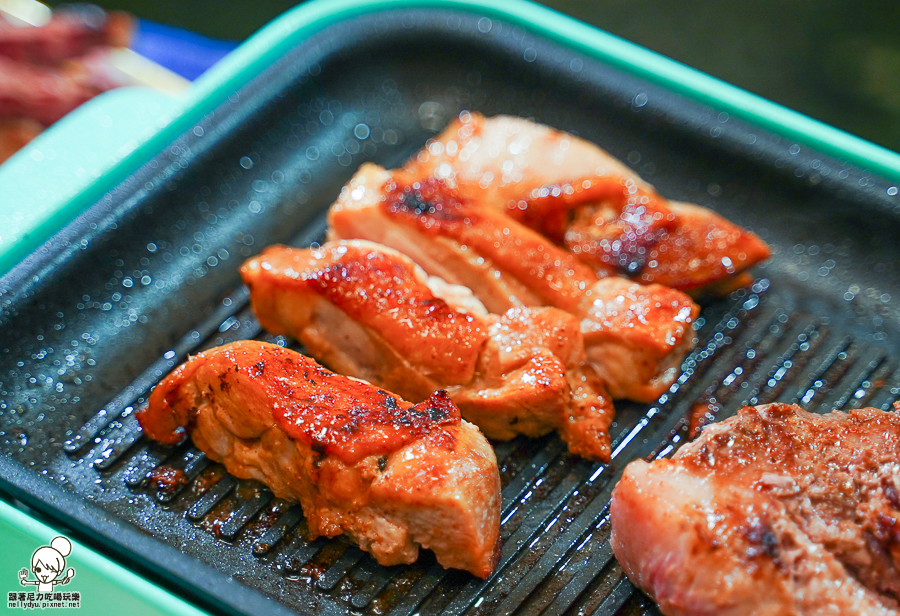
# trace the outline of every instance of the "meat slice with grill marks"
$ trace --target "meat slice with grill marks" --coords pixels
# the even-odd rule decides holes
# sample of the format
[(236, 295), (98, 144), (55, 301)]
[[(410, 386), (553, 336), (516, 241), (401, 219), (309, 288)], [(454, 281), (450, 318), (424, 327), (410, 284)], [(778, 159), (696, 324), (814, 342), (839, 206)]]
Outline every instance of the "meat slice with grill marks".
[(900, 416), (872, 408), (816, 416), (793, 405), (773, 404), (741, 409), (735, 417), (707, 427), (698, 439), (682, 448), (671, 460), (631, 462), (613, 493), (611, 511), (613, 550), (630, 579), (657, 601), (668, 616), (709, 614), (728, 615), (900, 615), (900, 491)]
[(179, 442), (187, 431), (194, 443), (212, 459), (223, 463), (232, 475), (264, 481), (278, 497), (300, 502), (313, 536), (347, 534), (385, 566), (415, 561), (420, 547), (431, 549), (442, 566), (467, 570), (480, 577), (488, 577), (496, 562), (499, 536), (500, 484), (496, 458), (489, 444), (476, 427), (461, 419), (458, 409), (441, 390), (433, 393), (416, 406), (390, 393), (360, 381), (332, 373), (305, 356), (279, 346), (255, 341), (240, 341), (204, 352), (189, 359), (156, 387), (146, 407), (137, 413), (143, 430), (152, 439), (169, 445)]
[(696, 293), (725, 291), (752, 280), (746, 270), (771, 255), (768, 246), (755, 234), (698, 205), (669, 202), (630, 169), (593, 143), (519, 117), (500, 116), (487, 118), (479, 114), (465, 112), (405, 165), (404, 170), (419, 182), (435, 176), (449, 183), (463, 196), (499, 211), (504, 211), (567, 248), (600, 275), (624, 275), (644, 283), (655, 283)]
[(242, 266), (243, 278), (250, 290), (253, 308), (262, 325), (271, 332), (290, 335), (301, 341), (311, 354), (339, 372), (368, 380), (414, 401), (425, 400), (434, 389), (446, 389), (464, 417), (478, 425), (489, 438), (508, 439), (520, 434), (536, 437), (556, 430), (574, 453), (593, 459), (609, 459), (609, 429), (614, 409), (599, 379), (586, 362), (578, 321), (568, 313), (554, 308), (511, 308), (502, 315), (490, 314), (468, 289), (428, 276), (404, 254), (368, 241), (330, 242), (318, 249), (295, 249), (283, 246), (271, 247)]
[(658, 285), (642, 285), (618, 276), (598, 280), (592, 270), (564, 249), (500, 211), (479, 206), (437, 178), (419, 182), (400, 172), (393, 173), (366, 163), (344, 189), (329, 213), (330, 237), (337, 239), (364, 239), (381, 243), (407, 254), (429, 274), (471, 289), (488, 310), (501, 315), (512, 307), (552, 306), (571, 313), (580, 323), (588, 363), (606, 383), (611, 396), (649, 402), (657, 398), (677, 376), (681, 360), (694, 341), (691, 325), (699, 309), (685, 293)]

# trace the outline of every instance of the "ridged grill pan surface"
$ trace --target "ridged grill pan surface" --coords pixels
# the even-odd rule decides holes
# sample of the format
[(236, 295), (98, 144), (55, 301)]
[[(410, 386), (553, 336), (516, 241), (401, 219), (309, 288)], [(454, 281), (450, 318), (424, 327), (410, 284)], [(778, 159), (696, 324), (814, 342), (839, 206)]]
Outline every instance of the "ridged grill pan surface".
[[(234, 613), (435, 614), (638, 614), (656, 610), (623, 576), (610, 551), (607, 508), (610, 492), (627, 460), (669, 454), (705, 422), (730, 416), (741, 404), (791, 400), (818, 411), (871, 405), (887, 409), (900, 395), (898, 339), (898, 198), (888, 181), (497, 20), (459, 11), (423, 10), (383, 11), (338, 22), (297, 47), (152, 159), (0, 282), (0, 491), (64, 525), (79, 537), (209, 609)], [(684, 374), (668, 393), (653, 405), (620, 404), (613, 429), (614, 459), (606, 467), (571, 457), (556, 437), (496, 444), (503, 485), (502, 557), (496, 574), (486, 582), (440, 568), (427, 553), (416, 565), (385, 568), (343, 539), (307, 541), (302, 513), (255, 482), (233, 479), (191, 445), (164, 450), (141, 437), (133, 414), (154, 384), (190, 353), (232, 340), (253, 337), (294, 344), (260, 331), (236, 272), (242, 260), (274, 242), (308, 245), (324, 237), (324, 212), (361, 162), (370, 160), (389, 167), (399, 165), (463, 109), (521, 115), (592, 140), (633, 167), (667, 197), (700, 203), (759, 233), (775, 250), (752, 287), (704, 304), (697, 331), (699, 344), (684, 362)]]

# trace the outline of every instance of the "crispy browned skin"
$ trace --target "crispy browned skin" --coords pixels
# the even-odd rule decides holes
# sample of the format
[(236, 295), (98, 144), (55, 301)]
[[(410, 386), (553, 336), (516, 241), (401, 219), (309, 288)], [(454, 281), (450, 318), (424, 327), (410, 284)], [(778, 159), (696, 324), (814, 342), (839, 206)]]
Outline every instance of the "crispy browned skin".
[(301, 502), (312, 536), (348, 534), (383, 565), (414, 562), (420, 546), (432, 549), (442, 566), (467, 570), (480, 577), (488, 577), (496, 561), (499, 532), (500, 486), (496, 459), (487, 440), (471, 425), (461, 419), (457, 408), (442, 391), (435, 392), (417, 406), (368, 384), (332, 373), (300, 353), (262, 342), (243, 340), (193, 356), (157, 386), (138, 418), (147, 436), (165, 444), (179, 443), (185, 429), (195, 444), (212, 459), (223, 463), (232, 475), (264, 481), (278, 497)]
[(636, 174), (594, 144), (524, 119), (502, 116), (487, 118), (476, 113), (464, 113), (407, 163), (404, 170), (419, 181), (435, 176), (451, 183), (466, 197), (509, 214), (569, 249), (600, 275), (625, 275), (645, 283), (655, 283), (692, 292), (726, 289), (741, 279), (740, 274), (771, 254), (769, 249), (758, 236), (697, 205), (668, 202)]
[(329, 212), (330, 236), (336, 239), (366, 239), (390, 246), (410, 256), (430, 274), (471, 289), (490, 311), (501, 314), (513, 306), (550, 306), (565, 310), (579, 319), (589, 363), (606, 382), (611, 396), (649, 402), (659, 396), (677, 376), (682, 357), (693, 344), (691, 325), (699, 309), (686, 294), (660, 285), (642, 286), (625, 278), (611, 277), (598, 280), (592, 271), (573, 255), (503, 213), (474, 204), (438, 179), (416, 183), (402, 173), (390, 173), (379, 167), (364, 164)]
[(551, 308), (512, 308), (501, 315), (489, 314), (467, 289), (430, 278), (404, 254), (367, 241), (330, 242), (318, 249), (295, 249), (275, 245), (244, 264), (241, 274), (250, 290), (254, 310), (263, 326), (274, 333), (288, 334), (302, 341), (310, 353), (340, 372), (362, 378), (396, 392), (410, 400), (423, 400), (435, 389), (446, 389), (467, 419), (477, 424), (488, 437), (506, 440), (520, 434), (536, 437), (556, 429), (572, 451), (590, 459), (609, 459), (608, 428), (614, 414), (611, 403), (594, 371), (586, 365), (583, 341), (577, 320), (566, 312)]
[(592, 271), (571, 254), (549, 243), (539, 233), (513, 222), (504, 213), (481, 207), (471, 199), (464, 198), (442, 180), (431, 178), (419, 182), (395, 173), (391, 181), (386, 184), (381, 208), (387, 216), (403, 224), (415, 227), (418, 232), (426, 236), (447, 238), (496, 264), (511, 278), (521, 283), (542, 304), (569, 310), (578, 308), (584, 295), (585, 285), (597, 281)]
[(684, 447), (670, 460), (631, 462), (614, 491), (611, 512), (613, 549), (629, 578), (658, 602), (666, 615), (897, 615), (900, 595), (900, 576), (897, 566), (900, 555), (900, 416), (870, 408), (821, 416), (808, 413), (793, 405), (774, 404), (744, 408), (733, 418), (707, 427), (698, 440)]

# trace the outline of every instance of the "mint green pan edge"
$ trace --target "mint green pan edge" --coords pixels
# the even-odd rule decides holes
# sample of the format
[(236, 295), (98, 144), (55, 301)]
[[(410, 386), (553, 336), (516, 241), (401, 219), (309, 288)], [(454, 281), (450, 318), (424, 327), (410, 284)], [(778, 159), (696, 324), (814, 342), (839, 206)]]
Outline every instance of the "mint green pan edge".
[[(277, 60), (285, 51), (329, 25), (366, 13), (402, 8), (440, 8), (461, 10), (501, 19), (713, 107), (893, 181), (900, 182), (900, 155), (773, 103), (559, 13), (524, 0), (314, 0), (292, 10), (267, 25), (196, 82), (183, 101), (176, 101), (159, 94), (152, 95), (152, 114), (123, 110), (122, 103), (149, 112), (133, 93), (111, 92), (94, 100), (90, 115), (80, 109), (33, 143), (0, 168), (0, 273), (5, 272), (88, 206), (93, 203), (228, 98), (227, 97)], [(97, 127), (97, 116), (113, 118), (124, 134), (121, 141), (86, 138), (84, 123), (91, 120)], [(48, 159), (43, 151), (61, 149), (72, 152), (82, 150), (97, 163), (89, 170), (75, 175), (71, 158)]]
[[(773, 103), (614, 36), (525, 0), (315, 0), (287, 12), (257, 33), (196, 82), (183, 101), (139, 88), (125, 88), (102, 95), (68, 116), (0, 167), (0, 275), (36, 249), (50, 236), (209, 113), (291, 47), (329, 25), (365, 13), (398, 8), (447, 8), (472, 12), (511, 23), (686, 96), (896, 182), (900, 182), (900, 155)], [(109, 597), (115, 592), (117, 606), (128, 605), (128, 612), (137, 616), (161, 614), (202, 615), (199, 610), (75, 541), (69, 564), (77, 569), (70, 590), (80, 590), (85, 607), (97, 597)], [(18, 571), (26, 565), (32, 551), (57, 535), (55, 531), (0, 500), (0, 537), (5, 548), (0, 555), (0, 579), (8, 592), (26, 588), (18, 586)]]
[[(55, 586), (54, 592), (80, 592), (80, 608), (46, 609), (47, 613), (92, 615), (110, 613), (132, 616), (205, 616), (206, 613), (187, 603), (75, 540), (71, 540), (71, 552), (65, 559), (65, 569), (74, 568), (74, 576), (68, 584)], [(64, 534), (16, 509), (4, 501), (0, 502), (0, 611), (7, 610), (9, 593), (37, 592), (37, 587), (32, 585), (24, 586), (19, 584), (19, 571), (28, 568), (27, 579), (34, 580), (35, 576), (31, 569), (32, 555), (38, 548), (48, 545), (56, 537)], [(9, 609), (10, 613), (33, 614), (42, 610), (21, 610)]]

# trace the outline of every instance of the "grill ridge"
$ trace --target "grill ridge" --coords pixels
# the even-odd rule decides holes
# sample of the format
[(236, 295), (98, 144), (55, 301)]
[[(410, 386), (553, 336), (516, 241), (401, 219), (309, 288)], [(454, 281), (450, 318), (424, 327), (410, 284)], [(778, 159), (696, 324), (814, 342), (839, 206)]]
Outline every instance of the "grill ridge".
[(287, 575), (299, 573), (302, 566), (306, 564), (311, 560), (328, 544), (328, 540), (320, 537), (311, 542), (301, 539), (302, 545), (290, 553), (283, 556), (276, 566), (280, 569)]
[[(246, 286), (242, 285), (226, 296), (214, 310), (195, 327), (179, 339), (177, 343), (161, 357), (156, 360), (76, 432), (71, 439), (64, 442), (63, 450), (74, 457), (80, 453), (118, 418), (131, 414), (144, 401), (142, 397), (176, 366), (185, 361), (189, 354), (240, 339), (250, 339), (259, 336), (262, 330), (250, 307), (250, 293)], [(312, 223), (290, 243), (296, 246), (309, 246), (323, 237), (326, 224), (325, 213), (320, 213)], [(224, 334), (231, 331), (232, 335), (212, 337), (217, 333)], [(120, 451), (119, 455), (125, 452), (126, 448)], [(240, 334), (234, 335), (240, 329)]]
[(611, 593), (609, 593), (599, 607), (593, 612), (591, 616), (612, 616), (617, 613), (622, 606), (634, 595), (635, 589), (628, 579), (624, 574)]
[(142, 436), (142, 432), (138, 429), (136, 417), (126, 409), (129, 414), (121, 420), (115, 420), (105, 429), (101, 433), (101, 437), (98, 442), (84, 458), (92, 459), (91, 463), (96, 469), (101, 471), (109, 469), (126, 453), (135, 445)]
[[(848, 367), (847, 376), (844, 380), (845, 383), (832, 406), (833, 409), (845, 409), (853, 399), (860, 403), (865, 396), (867, 388), (863, 384), (869, 382), (869, 380), (878, 370), (886, 360), (886, 353), (881, 349), (876, 347), (863, 352), (862, 357), (857, 357), (853, 365)], [(849, 370), (858, 365), (858, 370), (853, 373)], [(840, 386), (841, 382), (835, 385)]]
[(255, 556), (263, 556), (282, 542), (286, 534), (295, 528), (303, 519), (302, 509), (297, 505), (291, 507), (277, 519), (275, 523), (265, 531), (263, 535), (254, 543), (251, 549)]
[[(552, 545), (538, 563), (521, 579), (514, 576), (516, 587), (515, 591), (511, 596), (518, 600), (524, 599), (544, 578), (551, 568), (559, 563), (575, 541), (557, 537)], [(594, 498), (591, 505), (577, 516), (566, 532), (564, 537), (570, 537), (574, 534), (586, 529), (592, 519), (601, 513), (608, 505), (608, 497), (611, 492), (610, 484), (619, 477), (622, 469), (616, 469), (612, 477), (607, 479), (603, 484), (607, 489)], [(453, 614), (461, 613), (473, 606), (479, 599), (480, 590), (487, 588), (496, 591), (497, 585), (490, 586), (493, 578), (475, 586), (475, 591), (467, 593), (463, 591), (448, 605), (443, 607), (442, 612)], [(592, 483), (605, 474), (602, 466), (591, 477), (587, 483)], [(503, 567), (509, 559), (501, 558), (501, 564), (494, 576), (500, 576)], [(560, 501), (550, 515), (555, 514), (565, 503)], [(614, 457), (620, 457), (622, 450), (614, 446)], [(568, 498), (575, 489), (574, 484), (562, 498)], [(729, 323), (732, 315), (728, 314), (719, 323)], [(652, 415), (666, 416), (657, 409)], [(750, 309), (757, 307), (758, 302), (754, 302)], [(612, 558), (610, 553), (603, 566)], [(535, 537), (536, 533), (532, 532), (528, 539)], [(599, 506), (593, 504), (600, 502), (599, 511), (594, 511)], [(551, 516), (547, 516), (542, 523), (546, 523)], [(634, 456), (634, 452), (629, 452), (628, 458)], [(639, 424), (639, 428), (643, 428), (647, 424)], [(685, 379), (679, 385), (684, 385)], [(709, 359), (708, 355), (702, 359)], [(515, 553), (519, 553), (518, 546)], [(562, 549), (562, 554), (558, 553)]]
[(792, 398), (791, 403), (808, 405), (815, 396), (824, 383), (822, 380), (825, 375), (838, 360), (839, 356), (847, 351), (853, 340), (851, 336), (844, 336), (837, 345), (833, 347), (825, 357), (816, 370), (809, 374), (806, 385), (800, 388), (797, 394)]
[[(548, 592), (541, 589), (532, 592), (527, 599), (528, 612), (548, 615), (562, 614), (576, 602), (588, 586), (592, 584), (608, 566), (611, 560), (609, 544), (586, 548), (587, 559), (576, 560), (581, 548), (576, 549), (570, 558), (541, 584), (545, 587), (552, 580), (555, 592)], [(516, 606), (510, 605), (501, 605), (501, 609), (514, 611)], [(592, 536), (592, 541), (596, 538)]]
[(867, 402), (875, 407), (886, 411), (892, 409), (892, 404), (897, 400), (900, 393), (900, 387), (895, 386), (887, 387), (886, 385), (900, 383), (900, 367), (894, 368), (885, 362), (884, 370), (877, 375), (872, 385), (871, 393)]
[(143, 484), (149, 477), (153, 470), (161, 464), (173, 453), (165, 450), (153, 443), (144, 445), (131, 461), (134, 463), (126, 468), (123, 479), (125, 484), (130, 488), (136, 488)]
[(158, 479), (154, 496), (160, 503), (165, 504), (171, 503), (202, 471), (210, 463), (206, 455), (190, 446), (183, 456), (171, 465), (161, 465), (156, 467), (150, 476), (151, 481), (156, 477), (164, 476), (168, 469), (173, 469), (178, 479), (171, 484), (167, 478), (161, 484)]
[[(860, 353), (853, 337), (847, 336), (829, 347), (829, 328), (806, 314), (789, 314), (767, 298), (768, 284), (757, 283), (757, 293), (736, 292), (726, 308), (706, 311), (698, 333), (702, 343), (685, 358), (683, 374), (648, 412), (614, 439), (613, 463), (595, 468), (569, 455), (559, 438), (536, 442), (521, 439), (495, 444), (498, 461), (508, 476), (503, 491), (501, 558), (494, 574), (486, 582), (463, 578), (432, 563), (390, 607), (390, 615), (406, 615), (439, 607), (444, 614), (513, 614), (528, 602), (545, 615), (561, 614), (581, 600), (586, 589), (608, 578), (611, 589), (594, 613), (615, 613), (634, 593), (633, 587), (617, 568), (608, 539), (608, 501), (622, 468), (616, 460), (668, 455), (684, 438), (698, 400), (708, 400), (707, 420), (722, 419), (744, 404), (776, 400), (787, 386), (806, 375), (794, 399), (819, 400), (822, 407), (840, 385), (836, 409), (861, 398), (885, 397), (875, 378), (897, 372), (879, 347)], [(261, 329), (254, 317), (244, 288), (230, 294), (223, 304), (86, 423), (66, 445), (66, 452), (89, 460), (97, 472), (109, 472), (122, 462), (124, 482), (133, 489), (148, 484), (151, 495), (164, 506), (189, 493), (187, 489), (211, 463), (187, 442), (169, 450), (144, 441), (133, 412), (164, 373), (188, 354), (233, 340), (260, 336)], [(314, 587), (325, 594), (336, 590), (344, 579), (354, 589), (348, 602), (356, 610), (369, 608), (378, 597), (386, 597), (405, 575), (414, 574), (417, 566), (386, 569), (346, 540), (309, 542), (292, 532), (304, 521), (299, 506), (290, 506), (250, 543), (250, 552), (259, 558), (277, 550), (273, 564), (289, 580), (328, 552), (331, 564), (315, 574)], [(236, 493), (240, 482), (227, 473), (190, 500), (183, 516), (199, 525), (228, 499), (234, 506), (223, 523), (213, 524), (218, 538), (231, 543), (273, 502), (274, 495), (263, 487), (244, 499)], [(170, 470), (184, 474), (175, 485), (162, 489), (152, 484), (156, 475)], [(803, 370), (826, 347), (829, 355), (808, 373)], [(561, 575), (566, 583), (553, 595), (540, 590), (560, 585), (548, 582)], [(720, 399), (735, 400), (737, 392), (743, 392), (744, 402), (721, 405)], [(525, 450), (523, 467), (515, 469)], [(296, 538), (285, 544), (289, 532)]]
[(332, 566), (327, 569), (325, 575), (317, 579), (316, 586), (321, 590), (332, 590), (356, 563), (363, 559), (364, 553), (355, 546), (349, 546)]
[[(509, 511), (504, 511), (504, 520), (508, 522), (515, 511), (512, 507), (520, 507), (523, 503), (517, 502), (526, 491), (547, 469), (552, 462), (564, 452), (559, 441), (551, 441), (546, 448), (539, 450), (538, 456), (516, 475), (504, 491), (504, 502), (510, 502)], [(567, 504), (566, 499), (576, 492), (582, 480), (574, 477), (551, 493), (552, 508), (542, 507), (550, 512), (523, 527), (520, 522), (519, 529), (507, 539), (507, 544), (515, 547), (506, 549), (508, 556), (501, 560), (501, 569), (519, 552), (521, 545), (534, 538), (536, 531)], [(360, 554), (347, 550), (316, 583), (321, 590), (332, 590), (343, 577), (348, 574), (359, 561), (369, 562)], [(198, 500), (186, 514), (190, 519), (200, 519), (234, 489), (227, 479), (223, 479), (206, 493), (206, 500)], [(266, 505), (250, 502), (233, 514), (222, 528), (222, 538), (232, 539), (243, 526)], [(592, 566), (582, 571), (589, 571), (591, 575), (581, 573), (578, 577), (578, 587), (584, 587), (595, 577), (595, 573), (607, 566), (611, 558), (611, 552), (607, 549), (591, 557)], [(324, 546), (315, 542), (305, 546), (288, 557), (289, 565), (284, 567), (287, 572), (296, 569), (298, 564), (304, 564), (313, 558)], [(694, 362), (696, 372), (697, 364), (710, 360), (710, 366), (720, 350), (730, 345), (732, 340), (722, 337), (713, 341), (712, 347), (699, 351), (700, 357), (691, 357), (686, 363)], [(429, 590), (441, 582), (446, 574), (441, 568), (436, 566), (420, 580), (418, 585)], [(359, 599), (353, 603), (359, 608), (369, 604), (374, 597), (390, 583), (390, 578), (383, 574), (367, 594), (366, 600)], [(220, 332), (229, 331), (239, 320), (235, 315), (246, 307), (239, 305), (214, 328), (207, 323), (207, 329)], [(731, 310), (714, 326), (718, 333), (748, 322), (748, 318), (741, 318), (735, 324), (734, 317), (735, 310)], [(514, 598), (523, 593), (527, 585), (529, 593), (540, 580), (538, 573), (531, 573), (529, 580), (536, 579), (536, 584), (518, 585)], [(499, 444), (498, 453), (502, 459), (513, 450), (512, 444)], [(469, 607), (473, 601), (458, 600), (447, 607), (456, 612), (455, 606)], [(747, 313), (747, 307), (751, 300), (745, 300), (740, 305), (740, 311)], [(683, 377), (675, 391), (684, 386), (689, 379)], [(750, 307), (750, 312), (759, 305), (759, 301), (755, 299)], [(287, 513), (299, 521), (301, 513)], [(553, 565), (558, 565), (563, 556), (557, 555)], [(480, 593), (476, 592), (469, 597), (475, 600)], [(258, 552), (265, 553), (269, 550), (254, 548)], [(572, 601), (577, 597), (577, 593), (570, 593)], [(254, 546), (267, 543), (260, 539)], [(417, 608), (420, 602), (415, 602), (411, 609)], [(197, 343), (191, 349), (200, 347), (203, 343)], [(239, 525), (231, 520), (241, 520)], [(528, 515), (533, 516), (533, 507)], [(538, 572), (546, 573), (539, 567)], [(500, 448), (509, 449), (505, 453)], [(272, 498), (270, 494), (264, 502)], [(600, 476), (595, 473), (594, 479)], [(170, 499), (178, 494), (173, 494)]]
[(192, 521), (198, 521), (204, 517), (218, 504), (234, 490), (238, 483), (232, 475), (226, 475), (213, 486), (201, 495), (186, 512), (186, 517)]
[(96, 437), (102, 430), (128, 410), (134, 410), (133, 406), (136, 400), (148, 391), (164, 376), (199, 346), (200, 342), (209, 338), (220, 326), (240, 309), (249, 303), (249, 293), (244, 286), (223, 300), (215, 310), (195, 328), (186, 334), (162, 357), (156, 360), (118, 395), (79, 429), (74, 436), (63, 444), (64, 451), (75, 456)]
[[(798, 352), (814, 330), (812, 324), (801, 324), (793, 328), (782, 337), (786, 340), (781, 343), (774, 354), (778, 357), (775, 364), (766, 373), (761, 370), (757, 371), (756, 382), (767, 382), (771, 386), (771, 378), (785, 366), (786, 362)], [(527, 593), (531, 590), (531, 584), (524, 582), (517, 585), (514, 592), (507, 596), (503, 604), (495, 613), (509, 613), (527, 597)], [(607, 566), (612, 559), (612, 553), (607, 541), (600, 550), (591, 556), (592, 566), (582, 569), (582, 571), (598, 572)], [(777, 379), (779, 380), (784, 377), (787, 372), (785, 369)], [(540, 584), (540, 573), (533, 576)], [(597, 528), (601, 527), (607, 519), (603, 518)], [(592, 577), (582, 575), (589, 583)], [(787, 345), (786, 351), (780, 353), (776, 352), (782, 350)], [(556, 542), (556, 546), (566, 542)], [(794, 341), (800, 339), (801, 345)], [(798, 329), (801, 333), (796, 336)], [(780, 318), (780, 313), (775, 320)], [(759, 390), (758, 386), (754, 389)]]
[[(732, 399), (731, 410), (736, 411), (739, 406), (760, 404), (759, 398), (765, 388), (773, 386), (778, 383), (774, 379), (779, 370), (785, 367), (785, 362), (790, 360), (799, 349), (797, 341), (800, 336), (806, 336), (814, 330), (814, 325), (804, 322), (791, 321), (787, 324), (777, 327), (777, 331), (772, 331), (772, 326), (770, 326), (768, 335), (761, 339), (753, 350), (754, 357), (744, 364), (743, 379), (733, 384), (740, 384), (740, 389), (732, 386), (731, 391), (735, 394)], [(746, 393), (738, 393), (746, 389)], [(743, 399), (737, 396), (747, 396)]]
[(221, 527), (219, 537), (227, 541), (233, 541), (237, 535), (249, 522), (263, 511), (267, 507), (274, 497), (271, 491), (263, 488), (250, 498), (244, 501), (231, 515)]
[[(84, 536), (169, 579), (195, 567), (206, 575), (182, 582), (199, 599), (223, 611), (367, 614), (437, 612), (447, 605), (459, 612), (537, 614), (657, 614), (656, 607), (630, 585), (609, 550), (608, 496), (618, 472), (631, 457), (669, 456), (701, 427), (696, 418), (723, 419), (743, 400), (770, 401), (792, 395), (811, 411), (873, 403), (887, 409), (900, 394), (898, 383), (897, 249), (891, 233), (896, 224), (888, 181), (809, 149), (795, 156), (791, 142), (732, 116), (715, 139), (709, 140), (710, 108), (545, 40), (497, 17), (487, 34), (475, 14), (422, 10), (403, 20), (377, 14), (334, 24), (295, 49), (201, 120), (203, 137), (192, 127), (84, 214), (62, 237), (91, 240), (77, 250), (60, 252), (62, 241), (42, 248), (63, 276), (44, 270), (27, 285), (14, 279), (6, 298), (0, 372), (22, 382), (11, 394), (19, 409), (0, 404), (1, 447), (77, 497), (74, 508), (35, 498), (45, 510), (91, 528)], [(503, 488), (503, 531), (507, 560), (491, 587), (439, 567), (427, 552), (416, 565), (384, 568), (342, 538), (309, 540), (300, 508), (270, 497), (259, 484), (227, 475), (221, 466), (199, 458), (189, 442), (165, 449), (143, 438), (133, 416), (156, 381), (190, 353), (238, 338), (261, 338), (288, 346), (292, 341), (260, 332), (243, 288), (233, 289), (235, 260), (306, 229), (288, 243), (304, 247), (324, 236), (325, 209), (361, 161), (401, 164), (434, 134), (438, 124), (465, 108), (526, 115), (561, 128), (575, 128), (624, 159), (634, 151), (661, 192), (701, 203), (760, 233), (773, 246), (773, 256), (753, 286), (706, 305), (697, 325), (701, 345), (685, 359), (683, 376), (652, 406), (621, 404), (612, 433), (616, 460), (607, 467), (575, 461), (556, 437), (496, 444)], [(133, 526), (154, 535), (135, 550), (110, 529)], [(94, 523), (76, 508), (89, 498), (119, 527)], [(172, 490), (156, 490), (157, 474), (180, 471)], [(159, 349), (161, 335), (178, 343), (148, 361), (142, 349)], [(57, 419), (36, 420), (41, 402), (55, 407)], [(370, 137), (357, 139), (351, 121), (367, 125)], [(537, 49), (535, 62), (521, 63), (524, 46)], [(84, 279), (67, 283), (59, 279), (71, 271), (85, 272)], [(635, 91), (648, 94), (647, 106), (634, 108)], [(146, 269), (153, 282), (145, 287), (133, 273)], [(427, 50), (414, 22), (427, 25)], [(184, 556), (177, 566), (159, 555)], [(545, 92), (569, 92), (572, 96), (546, 98)], [(570, 73), (572, 59), (585, 69)], [(703, 188), (721, 186), (717, 196)]]
[(357, 609), (363, 609), (368, 606), (371, 602), (388, 584), (391, 580), (391, 576), (387, 572), (385, 568), (377, 566), (374, 560), (370, 558), (364, 558), (359, 570), (364, 571), (369, 575), (364, 585), (354, 593), (350, 600), (351, 605)]

